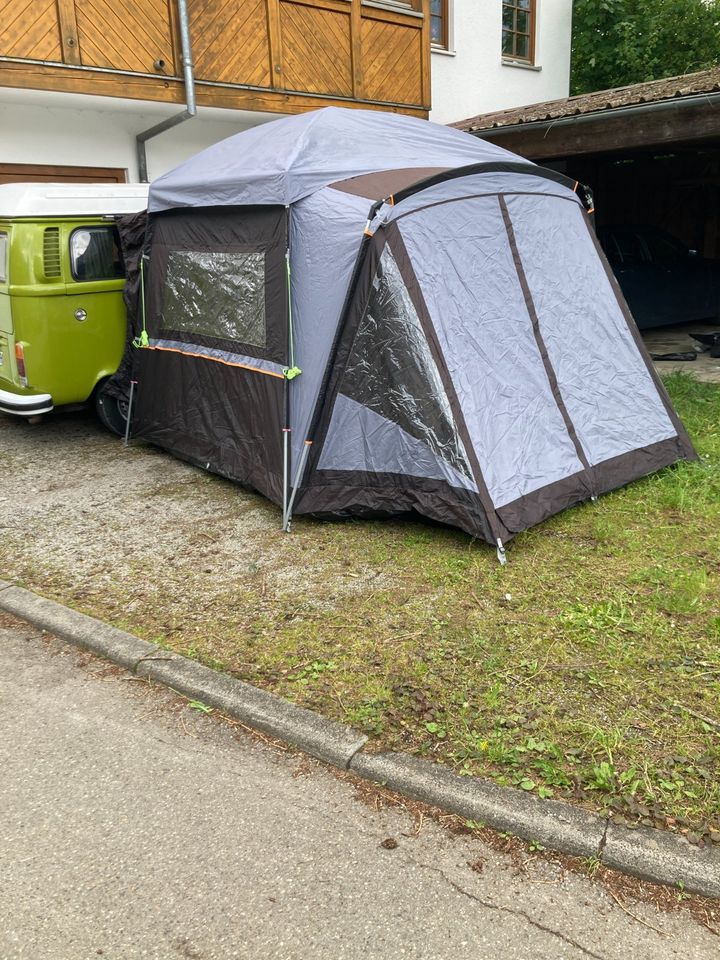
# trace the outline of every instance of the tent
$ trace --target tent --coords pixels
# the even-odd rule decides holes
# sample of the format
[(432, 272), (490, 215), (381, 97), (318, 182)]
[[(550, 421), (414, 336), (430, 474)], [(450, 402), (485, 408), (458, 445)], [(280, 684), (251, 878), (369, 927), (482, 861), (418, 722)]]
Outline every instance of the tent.
[(458, 527), (502, 549), (510, 537), (554, 513), (696, 453), (653, 369), (593, 231), (587, 194), (577, 183), (454, 129), (399, 115), (329, 107), (260, 125), (208, 148), (152, 183), (143, 264), (142, 348), (134, 354), (138, 390), (134, 433), (196, 464), (249, 486), (281, 506), (286, 530), (293, 514), (383, 516), (411, 511)]

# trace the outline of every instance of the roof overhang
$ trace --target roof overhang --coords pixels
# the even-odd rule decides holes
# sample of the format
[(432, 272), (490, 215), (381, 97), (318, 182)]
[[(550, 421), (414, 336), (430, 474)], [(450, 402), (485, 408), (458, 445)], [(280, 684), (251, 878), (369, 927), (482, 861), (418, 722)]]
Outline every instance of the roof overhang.
[(472, 118), (453, 125), (463, 130), (534, 160), (557, 158), (575, 155), (672, 145), (687, 142), (695, 144), (720, 138), (720, 71), (716, 70), (704, 73), (600, 92)]

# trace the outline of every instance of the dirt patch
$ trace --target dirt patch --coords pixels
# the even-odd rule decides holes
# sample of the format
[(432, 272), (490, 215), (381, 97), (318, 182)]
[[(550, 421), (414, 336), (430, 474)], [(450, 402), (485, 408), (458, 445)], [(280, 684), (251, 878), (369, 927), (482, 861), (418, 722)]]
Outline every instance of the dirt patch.
[(6, 556), (12, 557), (12, 573), (33, 580), (40, 571), (52, 582), (75, 591), (78, 597), (104, 590), (127, 594), (127, 611), (137, 606), (136, 591), (146, 600), (155, 593), (176, 601), (196, 591), (204, 602), (219, 601), (230, 589), (262, 587), (263, 592), (315, 598), (321, 606), (324, 598), (362, 591), (368, 579), (378, 583), (378, 571), (337, 571), (336, 550), (303, 563), (298, 538), (280, 531), (280, 511), (260, 496), (175, 459), (146, 444), (134, 442), (127, 448), (100, 428), (89, 413), (58, 414), (35, 427), (9, 417), (0, 417), (0, 431), (5, 467), (0, 496), (0, 527)]

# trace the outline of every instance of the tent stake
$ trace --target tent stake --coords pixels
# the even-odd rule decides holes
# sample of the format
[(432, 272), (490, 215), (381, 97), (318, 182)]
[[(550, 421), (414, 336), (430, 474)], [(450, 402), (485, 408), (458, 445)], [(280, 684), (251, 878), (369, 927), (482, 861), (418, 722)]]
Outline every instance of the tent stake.
[(506, 565), (506, 553), (502, 542), (498, 537), (497, 542), (497, 557), (500, 564), (502, 566)]
[(303, 446), (303, 450), (300, 459), (293, 483), (290, 499), (285, 513), (283, 526), (284, 532), (289, 532), (292, 510), (309, 449), (313, 442), (306, 440)]

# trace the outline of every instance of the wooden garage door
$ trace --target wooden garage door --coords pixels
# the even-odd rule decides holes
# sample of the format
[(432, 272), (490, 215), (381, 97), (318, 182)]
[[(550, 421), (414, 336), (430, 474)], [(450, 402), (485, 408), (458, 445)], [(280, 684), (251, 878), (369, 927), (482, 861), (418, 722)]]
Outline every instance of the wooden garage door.
[(93, 183), (127, 183), (127, 170), (119, 168), (103, 168), (72, 166), (63, 166), (28, 164), (0, 164), (0, 183), (25, 182), (70, 182)]

